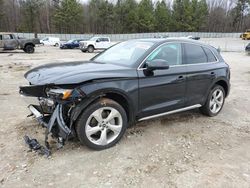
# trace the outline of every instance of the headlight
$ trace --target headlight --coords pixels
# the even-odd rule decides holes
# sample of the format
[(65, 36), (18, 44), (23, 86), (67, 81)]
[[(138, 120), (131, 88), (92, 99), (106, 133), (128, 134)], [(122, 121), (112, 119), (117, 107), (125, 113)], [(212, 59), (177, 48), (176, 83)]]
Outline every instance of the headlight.
[(50, 89), (47, 93), (48, 97), (63, 99), (63, 100), (68, 99), (71, 95), (73, 90), (67, 89)]

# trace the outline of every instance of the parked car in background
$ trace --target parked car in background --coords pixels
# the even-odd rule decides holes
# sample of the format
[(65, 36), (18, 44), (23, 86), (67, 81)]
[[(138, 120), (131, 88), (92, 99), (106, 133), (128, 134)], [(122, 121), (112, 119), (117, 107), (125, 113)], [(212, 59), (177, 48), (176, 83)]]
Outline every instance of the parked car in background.
[(245, 51), (250, 54), (250, 43), (246, 46)]
[(245, 33), (241, 34), (240, 37), (241, 38), (244, 40), (250, 40), (250, 29), (247, 29)]
[(34, 53), (35, 49), (35, 45), (40, 43), (39, 39), (36, 38), (32, 39), (28, 39), (16, 37), (14, 34), (10, 33), (0, 33), (0, 49), (7, 50), (11, 50), (20, 49), (27, 53)]
[(65, 43), (61, 43), (60, 45), (60, 49), (70, 49), (79, 48), (80, 42), (81, 41), (87, 40), (85, 39), (73, 39), (71, 40), (70, 40)]
[(93, 37), (88, 40), (82, 41), (80, 41), (80, 50), (83, 52), (87, 52), (91, 53), (95, 51), (93, 50), (103, 50), (108, 48), (112, 45), (109, 37)]
[(229, 94), (230, 86), (230, 70), (228, 65), (217, 50), (211, 46), (194, 40), (184, 39), (161, 39), (139, 39), (122, 42), (115, 45), (85, 62), (72, 62), (43, 65), (28, 71), (25, 76), (30, 85), (20, 87), (20, 94), (29, 97), (36, 97), (37, 104), (30, 104), (29, 108), (32, 113), (47, 130), (46, 134), (52, 133), (62, 143), (70, 137), (78, 137), (81, 143), (93, 149), (100, 150), (113, 146), (120, 140), (128, 126), (140, 121), (188, 110), (199, 108), (202, 113), (208, 116), (216, 116), (222, 110), (225, 99)]
[(42, 39), (41, 38), (40, 42), (42, 45), (55, 46), (59, 46), (60, 44), (60, 39), (56, 37), (46, 37)]

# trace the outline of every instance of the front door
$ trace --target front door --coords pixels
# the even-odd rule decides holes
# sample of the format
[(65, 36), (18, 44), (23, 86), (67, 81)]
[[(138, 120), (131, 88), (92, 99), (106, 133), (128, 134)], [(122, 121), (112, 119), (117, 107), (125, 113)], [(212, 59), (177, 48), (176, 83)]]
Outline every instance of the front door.
[(104, 47), (105, 43), (103, 40), (103, 38), (99, 38), (96, 40), (95, 47), (97, 49), (101, 49), (106, 48)]
[[(143, 65), (138, 69), (139, 83), (139, 105), (140, 109), (139, 118), (158, 114), (178, 109), (183, 108), (185, 103), (186, 89), (186, 66), (182, 66), (182, 48), (180, 43), (167, 43), (162, 45), (152, 52), (146, 60), (145, 60)], [(157, 59), (161, 59), (166, 60), (169, 66), (169, 69), (161, 70), (155, 70), (149, 73), (145, 67), (145, 62), (155, 60)]]

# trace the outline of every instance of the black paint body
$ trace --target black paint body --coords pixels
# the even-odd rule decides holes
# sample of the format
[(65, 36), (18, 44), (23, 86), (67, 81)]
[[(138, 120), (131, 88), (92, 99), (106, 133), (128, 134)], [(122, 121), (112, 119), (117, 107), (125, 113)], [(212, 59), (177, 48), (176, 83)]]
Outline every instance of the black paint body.
[[(136, 63), (131, 66), (121, 66), (112, 64), (95, 62), (91, 60), (86, 62), (76, 62), (57, 64), (51, 64), (38, 67), (28, 71), (25, 75), (31, 86), (20, 87), (21, 91), (27, 95), (39, 97), (46, 97), (45, 91), (47, 87), (55, 87), (75, 89), (81, 90), (84, 94), (82, 101), (78, 104), (73, 112), (72, 119), (76, 119), (82, 110), (99, 97), (107, 95), (112, 96), (121, 96), (115, 98), (119, 100), (124, 99), (122, 106), (126, 100), (128, 117), (131, 123), (143, 117), (150, 116), (177, 109), (198, 104), (203, 105), (211, 88), (218, 82), (222, 83), (225, 87), (226, 93), (228, 95), (230, 86), (229, 82), (230, 78), (230, 73), (229, 68), (215, 48), (193, 40), (169, 39), (141, 39), (141, 40), (154, 42), (154, 44)], [(217, 62), (197, 64), (185, 64), (178, 66), (171, 66), (165, 70), (154, 70), (149, 75), (145, 67), (143, 68), (144, 59), (156, 48), (161, 45), (169, 42), (197, 44), (209, 48), (217, 58)], [(185, 55), (183, 51), (183, 58), (185, 61)], [(80, 94), (76, 92), (75, 95)]]

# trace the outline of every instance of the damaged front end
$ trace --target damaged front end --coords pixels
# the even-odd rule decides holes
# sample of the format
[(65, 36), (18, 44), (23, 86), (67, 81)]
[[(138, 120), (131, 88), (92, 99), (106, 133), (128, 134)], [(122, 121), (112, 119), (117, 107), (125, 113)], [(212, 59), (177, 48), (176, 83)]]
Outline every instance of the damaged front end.
[[(24, 97), (26, 101), (30, 101), (28, 107), (31, 112), (30, 116), (34, 116), (41, 125), (46, 128), (45, 135), (45, 148), (49, 149), (48, 137), (50, 133), (53, 138), (57, 138), (58, 148), (61, 148), (66, 140), (71, 137), (74, 137), (75, 135), (74, 129), (72, 128), (73, 124), (73, 121), (71, 121), (71, 114), (72, 110), (82, 99), (85, 95), (83, 91), (79, 88), (72, 89), (72, 88), (66, 86), (44, 85), (32, 85), (28, 86), (20, 86), (20, 94)], [(37, 100), (30, 100), (35, 98)], [(26, 144), (28, 139), (26, 138)]]

